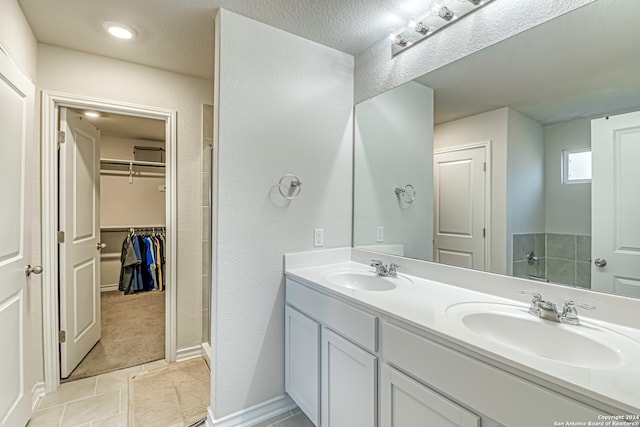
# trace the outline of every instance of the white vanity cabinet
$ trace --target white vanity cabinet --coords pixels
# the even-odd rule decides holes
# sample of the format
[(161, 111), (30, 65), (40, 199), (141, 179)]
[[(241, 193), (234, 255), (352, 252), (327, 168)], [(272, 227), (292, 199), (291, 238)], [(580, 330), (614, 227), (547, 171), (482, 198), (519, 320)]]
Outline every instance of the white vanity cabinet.
[[(534, 427), (559, 425), (554, 422), (579, 421), (599, 421), (598, 416), (607, 414), (568, 397), (450, 348), (411, 330), (405, 325), (383, 322), (383, 357), (386, 363), (390, 364), (407, 373), (418, 381), (463, 403), (467, 407), (505, 426)], [(474, 425), (460, 422), (449, 425), (461, 426)]]
[(325, 327), (323, 331), (321, 372), (322, 370), (322, 410), (321, 425), (329, 427), (371, 427), (376, 426), (377, 368), (377, 357), (360, 348)]
[(351, 300), (349, 295), (333, 296), (332, 292), (286, 277), (286, 390), (317, 427), (414, 427), (421, 426), (454, 427), (529, 427), (552, 426), (569, 421), (598, 421), (602, 415), (615, 414), (615, 410), (574, 391), (561, 387), (550, 381), (487, 357), (409, 322), (402, 317)]
[(377, 345), (378, 317), (287, 278), (286, 284), (285, 363), (285, 390), (317, 427), (377, 427), (377, 371)]
[(319, 323), (287, 305), (285, 312), (285, 389), (300, 408), (317, 427), (320, 414), (320, 340), (321, 328)]
[(397, 370), (387, 365), (383, 365), (381, 380), (381, 427), (412, 427), (419, 426), (458, 427), (480, 427), (480, 417), (459, 406)]

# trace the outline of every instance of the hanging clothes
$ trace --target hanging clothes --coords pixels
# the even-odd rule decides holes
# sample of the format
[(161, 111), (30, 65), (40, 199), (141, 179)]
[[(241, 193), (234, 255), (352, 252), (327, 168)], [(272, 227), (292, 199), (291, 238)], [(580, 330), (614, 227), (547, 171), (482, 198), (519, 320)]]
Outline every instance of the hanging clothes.
[(121, 254), (121, 263), (122, 267), (120, 273), (118, 289), (126, 294), (134, 293), (133, 287), (133, 283), (136, 270), (135, 268), (140, 264), (140, 261), (136, 254), (134, 246), (132, 241), (131, 236), (127, 236), (123, 242)]
[(152, 233), (148, 230), (144, 231), (135, 231), (131, 228), (131, 233), (123, 240), (121, 255), (121, 269), (119, 283), (119, 289), (126, 294), (131, 294), (135, 292), (157, 290), (164, 290), (165, 286), (164, 263), (165, 265), (164, 252), (164, 245), (165, 241), (163, 229), (160, 233), (156, 233), (154, 228)]

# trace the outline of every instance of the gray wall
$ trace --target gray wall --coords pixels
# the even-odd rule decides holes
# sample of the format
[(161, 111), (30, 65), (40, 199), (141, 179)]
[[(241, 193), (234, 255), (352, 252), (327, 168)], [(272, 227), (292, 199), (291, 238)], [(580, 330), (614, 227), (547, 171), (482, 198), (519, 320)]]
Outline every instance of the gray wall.
[[(313, 228), (325, 228), (325, 247), (351, 246), (353, 57), (222, 9), (216, 22), (216, 52), (214, 148), (216, 153), (217, 185), (212, 223), (217, 231), (216, 245), (213, 249), (214, 269), (212, 336), (213, 366), (212, 409), (215, 420), (284, 394), (284, 296), (283, 253), (313, 249)], [(283, 199), (276, 187), (280, 177), (288, 173), (296, 174), (303, 183), (299, 197), (289, 202)]]
[[(433, 253), (433, 90), (414, 82), (410, 82), (357, 105), (355, 122), (354, 197), (354, 246), (376, 245), (376, 230), (379, 225), (384, 227), (384, 244), (404, 244), (404, 256), (431, 261)], [(394, 191), (394, 187), (403, 187), (407, 184), (413, 185), (416, 191), (416, 198), (412, 204), (400, 202)]]
[(548, 126), (544, 128), (545, 148), (545, 189), (546, 199), (545, 222), (547, 233), (569, 234), (591, 236), (591, 184), (562, 184), (562, 151), (566, 149), (585, 147), (591, 147), (591, 119), (579, 119)]

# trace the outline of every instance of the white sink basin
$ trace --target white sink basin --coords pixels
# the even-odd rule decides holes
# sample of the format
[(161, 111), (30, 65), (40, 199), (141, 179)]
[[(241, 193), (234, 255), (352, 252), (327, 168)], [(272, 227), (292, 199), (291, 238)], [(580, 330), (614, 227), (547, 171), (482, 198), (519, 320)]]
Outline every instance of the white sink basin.
[(580, 326), (567, 325), (542, 319), (529, 314), (526, 308), (514, 305), (491, 303), (463, 303), (450, 306), (447, 310), (447, 315), (469, 331), (476, 335), (526, 354), (575, 366), (594, 368), (616, 367), (624, 364), (626, 359), (640, 356), (640, 343), (614, 331), (583, 321)]
[(389, 291), (394, 289), (399, 285), (403, 284), (407, 285), (411, 283), (410, 279), (400, 276), (395, 278), (389, 277), (378, 276), (375, 272), (363, 271), (356, 272), (352, 271), (333, 272), (326, 277), (328, 281), (335, 285), (355, 290), (376, 291)]

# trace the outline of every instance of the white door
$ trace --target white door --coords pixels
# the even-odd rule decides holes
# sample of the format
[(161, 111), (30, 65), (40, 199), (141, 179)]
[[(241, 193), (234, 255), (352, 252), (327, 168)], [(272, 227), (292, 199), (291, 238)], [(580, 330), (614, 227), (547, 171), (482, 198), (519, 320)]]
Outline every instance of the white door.
[(60, 229), (65, 233), (64, 242), (60, 244), (60, 327), (65, 335), (60, 345), (61, 377), (66, 379), (101, 337), (100, 306), (100, 249), (99, 240), (100, 165), (99, 161), (100, 147), (100, 132), (79, 115), (64, 108), (60, 108), (60, 128), (65, 134), (65, 142), (60, 145), (60, 182), (59, 186), (60, 206)]
[(285, 312), (285, 390), (299, 407), (307, 416), (315, 426), (319, 426), (320, 390), (320, 324), (287, 305)]
[(479, 417), (442, 396), (387, 365), (382, 365), (382, 394), (381, 405), (382, 427), (404, 427), (427, 426), (450, 427), (479, 427), (481, 421)]
[(27, 365), (28, 345), (30, 341), (27, 311), (30, 279), (25, 276), (25, 267), (30, 263), (31, 221), (30, 213), (32, 177), (29, 168), (31, 162), (34, 120), (34, 86), (19, 70), (17, 66), (0, 50), (0, 208), (0, 341), (2, 348), (0, 352), (0, 426), (25, 426), (31, 414), (31, 388)]
[(598, 119), (592, 121), (592, 275), (591, 279), (592, 289), (634, 297), (640, 297), (640, 199), (638, 188), (640, 181), (640, 111)]
[(323, 339), (322, 358), (322, 405), (321, 427), (373, 427), (377, 425), (377, 358), (371, 354), (329, 330), (325, 328), (322, 332)]
[(485, 222), (486, 188), (485, 178), (486, 172), (486, 148), (483, 146), (436, 153), (434, 157), (434, 261), (445, 264), (485, 271)]

